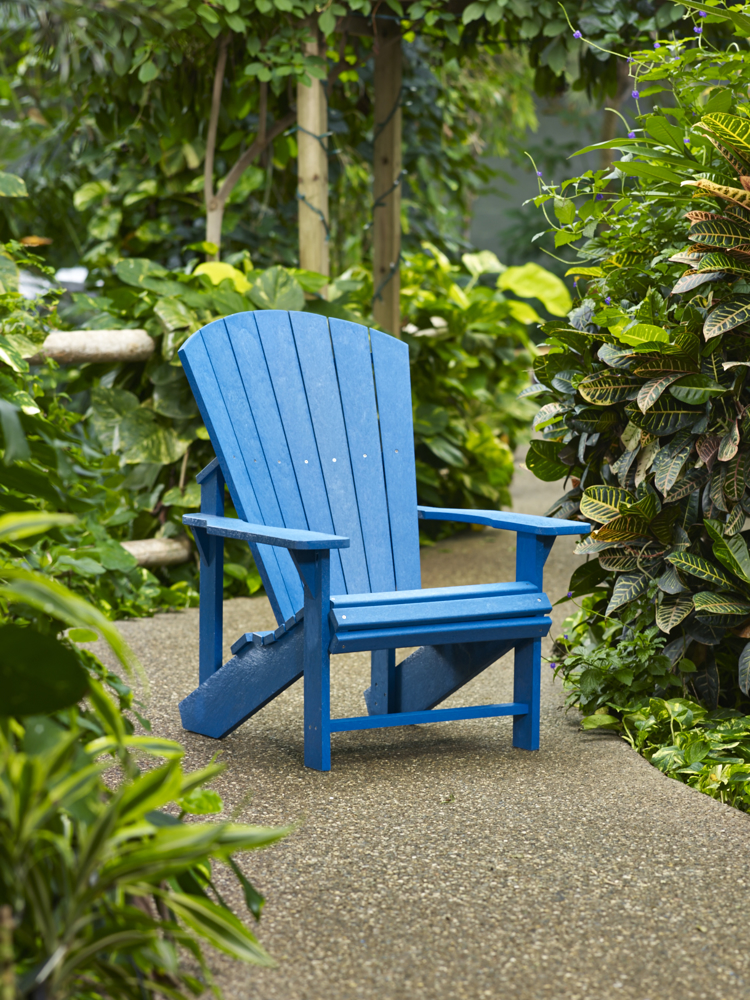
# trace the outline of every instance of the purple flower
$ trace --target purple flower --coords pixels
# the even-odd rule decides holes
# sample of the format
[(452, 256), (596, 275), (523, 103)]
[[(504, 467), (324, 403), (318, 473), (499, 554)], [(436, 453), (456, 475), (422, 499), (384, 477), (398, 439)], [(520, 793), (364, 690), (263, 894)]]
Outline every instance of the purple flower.
[(564, 638), (567, 639), (568, 639), (568, 635), (566, 634), (564, 634)]
[(635, 131), (630, 131), (628, 134), (628, 138), (634, 139), (635, 137), (636, 139), (636, 135)]
[(631, 63), (634, 61), (632, 56), (627, 58), (627, 63)]
[(554, 662), (550, 662), (550, 667), (551, 669), (555, 669), (556, 667), (556, 663)]
[(638, 90), (633, 90), (632, 92), (632, 96), (634, 99), (638, 99), (640, 95)]
[(568, 592), (567, 595), (569, 598), (573, 596), (573, 594), (572, 592)]
[(582, 36), (582, 34), (580, 30), (575, 30), (573, 36), (576, 39), (580, 39)]
[(604, 199), (604, 195), (601, 193), (597, 193), (595, 197), (595, 201), (600, 201)]
[(687, 144), (689, 144), (690, 141), (688, 137), (685, 137), (684, 139), (684, 143)]
[(705, 17), (707, 16), (707, 12), (705, 11), (699, 11), (699, 16), (701, 17)]
[(606, 296), (604, 300), (604, 301), (606, 305), (610, 305), (611, 303), (611, 298), (610, 296)]
[(693, 29), (695, 34), (701, 34), (703, 29), (701, 25), (695, 25)]
[(540, 178), (542, 177), (542, 173), (541, 171), (537, 171), (536, 174), (538, 178)]
[(655, 41), (653, 46), (655, 50), (656, 49), (660, 48), (660, 43), (656, 42)]

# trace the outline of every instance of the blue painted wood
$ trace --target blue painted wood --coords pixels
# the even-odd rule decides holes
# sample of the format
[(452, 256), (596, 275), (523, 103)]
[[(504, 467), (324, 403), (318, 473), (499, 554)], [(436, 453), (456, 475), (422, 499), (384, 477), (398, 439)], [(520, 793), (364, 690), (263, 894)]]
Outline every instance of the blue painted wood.
[(371, 592), (392, 591), (396, 588), (393, 561), (389, 516), (385, 485), (369, 335), (365, 327), (332, 318), (330, 329), (351, 462), (358, 504)]
[(271, 645), (247, 644), (231, 659), (182, 701), (179, 706), (183, 728), (216, 739), (225, 737), (303, 675), (304, 626), (300, 625), (288, 632)]
[(395, 688), (396, 694), (394, 711), (418, 711), (432, 709), (511, 650), (516, 642), (513, 638), (508, 638), (487, 642), (460, 643), (449, 645), (422, 646), (399, 664), (396, 670)]
[[(179, 355), (212, 442), (235, 507), (240, 518), (251, 523), (262, 523), (263, 518), (235, 431), (235, 419), (228, 410), (204, 340), (204, 335), (225, 330), (224, 320), (217, 320), (192, 335), (180, 349)], [(253, 553), (278, 622), (286, 620), (295, 609), (286, 587), (284, 576), (279, 567), (275, 549), (260, 546), (254, 549)]]
[[(306, 519), (306, 528), (328, 534), (335, 533), (317, 444), (299, 364), (296, 347), (288, 313), (275, 311), (260, 311), (253, 314), (285, 436), (298, 489)], [(346, 589), (339, 552), (333, 551), (331, 555), (331, 588), (334, 593), (344, 593)]]
[(326, 317), (310, 313), (292, 313), (291, 320), (308, 404), (314, 428), (335, 533), (351, 538), (351, 548), (340, 554), (347, 592), (367, 592), (371, 590), (367, 568), (356, 493), (351, 466), (339, 388)]
[(331, 719), (329, 724), (331, 732), (351, 731), (439, 722), (464, 720), (511, 715), (522, 718), (528, 710), (527, 705), (520, 702), (494, 705), (485, 705), (392, 714), (384, 716), (380, 715)]
[(183, 515), (183, 523), (205, 529), (209, 536), (219, 536), (282, 547), (287, 549), (302, 550), (314, 550), (349, 547), (349, 539), (333, 535), (324, 535), (317, 532), (279, 527), (268, 527), (262, 524), (251, 524), (235, 518), (215, 517), (202, 514)]
[(514, 665), (514, 700), (527, 705), (527, 715), (514, 717), (513, 730), (513, 745), (518, 748), (532, 751), (540, 748), (540, 697), (541, 675), (541, 643), (539, 639), (530, 639), (517, 645), (515, 650)]
[(543, 573), (545, 564), (554, 542), (554, 537), (528, 534), (519, 532), (517, 536), (516, 559), (516, 580), (527, 580), (539, 589), (543, 589)]
[(330, 716), (330, 665), (328, 648), (330, 635), (328, 612), (330, 604), (330, 558), (327, 551), (316, 552), (295, 550), (292, 555), (304, 584), (305, 596), (305, 610), (304, 623), (295, 628), (304, 628), (304, 758), (306, 766), (317, 770), (328, 771), (331, 765)]
[[(199, 678), (201, 683), (209, 678), (222, 664), (223, 624), (223, 539), (206, 537), (200, 539), (200, 592), (199, 615)], [(201, 512), (207, 516), (224, 516), (224, 492), (225, 484), (219, 463), (215, 458), (210, 465), (200, 474), (201, 494)]]
[(386, 485), (396, 585), (397, 590), (419, 589), (421, 585), (418, 524), (416, 514), (417, 502), (411, 392), (408, 348), (406, 344), (380, 331), (370, 330), (370, 336)]
[(408, 590), (369, 594), (334, 595), (331, 599), (332, 608), (338, 610), (350, 607), (364, 607), (397, 604), (427, 602), (439, 600), (467, 599), (508, 595), (535, 593), (540, 589), (528, 581), (520, 581), (438, 588), (426, 588), (419, 590)]
[[(287, 526), (307, 528), (298, 498), (295, 504), (294, 491), (289, 489), (294, 480), (283, 441), (279, 443), (266, 433), (268, 425), (273, 423), (273, 396), (257, 398), (263, 384), (264, 363), (252, 312), (226, 318), (222, 328), (213, 324), (204, 333), (205, 344), (227, 410), (232, 416), (236, 434), (236, 441), (257, 501), (261, 516), (255, 522), (273, 526)], [(291, 560), (282, 552), (267, 553), (276, 563), (284, 581), (293, 612), (303, 604), (302, 589)], [(251, 386), (247, 384), (250, 376), (256, 376)], [(263, 560), (266, 555), (265, 551), (260, 553)]]
[(505, 638), (519, 639), (546, 635), (551, 627), (551, 619), (547, 617), (521, 617), (501, 620), (461, 622), (457, 623), (407, 626), (392, 628), (355, 630), (348, 632), (339, 630), (331, 637), (329, 649), (331, 653), (345, 653), (377, 649), (400, 648), (418, 645), (430, 645), (467, 642), (479, 642)]
[(396, 685), (396, 676), (395, 649), (372, 650), (371, 657), (371, 685), (364, 694), (366, 704), (370, 715), (386, 714), (398, 711), (399, 695)]
[(333, 608), (330, 613), (331, 624), (334, 631), (339, 632), (365, 629), (413, 627), (455, 622), (469, 622), (541, 615), (551, 611), (551, 605), (545, 594), (536, 591), (530, 594), (512, 595), (443, 601), (423, 602), (355, 607)]
[(554, 537), (573, 534), (589, 534), (591, 526), (582, 522), (512, 512), (484, 510), (467, 510), (418, 506), (419, 519), (430, 520), (445, 520), (473, 524), (480, 524), (502, 529)]

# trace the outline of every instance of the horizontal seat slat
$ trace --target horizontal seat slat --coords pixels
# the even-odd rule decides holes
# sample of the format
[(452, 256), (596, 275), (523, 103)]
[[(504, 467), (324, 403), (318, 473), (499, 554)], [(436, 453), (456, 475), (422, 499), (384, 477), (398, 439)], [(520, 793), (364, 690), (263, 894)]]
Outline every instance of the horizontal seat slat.
[(329, 653), (345, 653), (378, 649), (393, 649), (415, 646), (488, 641), (498, 639), (516, 639), (537, 638), (546, 636), (551, 626), (551, 619), (547, 617), (520, 617), (508, 619), (496, 619), (489, 621), (475, 621), (390, 628), (351, 630), (340, 630), (333, 635), (329, 647)]
[(551, 610), (551, 604), (544, 593), (536, 591), (530, 593), (423, 602), (331, 608), (330, 619), (334, 631), (382, 628), (410, 627), (435, 623), (465, 622), (544, 615)]
[(331, 606), (335, 609), (350, 607), (365, 607), (374, 605), (409, 604), (439, 600), (456, 600), (507, 595), (538, 593), (538, 589), (534, 584), (527, 581), (514, 581), (497, 583), (436, 588), (428, 588), (375, 593), (336, 595), (331, 596)]

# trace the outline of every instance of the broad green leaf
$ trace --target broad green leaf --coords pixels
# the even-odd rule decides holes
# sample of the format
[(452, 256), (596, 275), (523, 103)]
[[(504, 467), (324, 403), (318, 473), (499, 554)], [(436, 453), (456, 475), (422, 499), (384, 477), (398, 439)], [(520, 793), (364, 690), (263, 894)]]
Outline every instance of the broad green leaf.
[(237, 292), (244, 294), (251, 287), (249, 281), (241, 271), (227, 263), (215, 261), (200, 263), (192, 273), (193, 275), (206, 274), (214, 285), (219, 285), (221, 281), (229, 279), (233, 284)]
[(572, 307), (572, 301), (567, 288), (560, 278), (536, 263), (528, 263), (524, 265), (506, 268), (498, 278), (497, 285), (498, 289), (511, 291), (520, 298), (538, 298), (550, 314), (556, 316), (566, 316)]
[[(700, 414), (698, 410), (664, 395), (658, 399), (644, 415), (636, 405), (630, 404), (626, 409), (626, 413), (632, 422), (646, 431), (660, 437), (669, 435), (695, 422)], [(670, 386), (669, 393), (673, 391), (674, 386)], [(689, 378), (696, 378), (699, 376), (685, 376)]]
[(157, 422), (151, 411), (141, 408), (125, 418), (119, 427), (125, 462), (129, 464), (154, 463), (167, 465), (177, 461), (183, 455), (190, 444), (190, 438), (181, 438), (173, 427), (163, 425)]
[(526, 459), (526, 466), (538, 478), (546, 482), (551, 482), (563, 478), (570, 473), (571, 469), (559, 461), (558, 456), (561, 446), (557, 442), (532, 440), (530, 444)]
[(741, 534), (728, 535), (724, 534), (723, 544), (730, 555), (733, 562), (732, 569), (738, 576), (746, 582), (750, 584), (750, 555), (746, 541)]
[(4, 692), (0, 701), (0, 716), (22, 716), (52, 713), (73, 705), (80, 701), (88, 690), (88, 675), (71, 649), (52, 636), (42, 634), (29, 627), (8, 624), (0, 627), (0, 689)]
[(645, 383), (639, 390), (637, 398), (637, 404), (640, 410), (644, 413), (652, 406), (665, 390), (674, 382), (684, 376), (679, 373), (668, 373), (659, 375)]
[(705, 321), (703, 330), (706, 341), (738, 327), (750, 321), (750, 301), (746, 299), (728, 301), (721, 304), (709, 314)]
[(462, 255), (461, 259), (464, 265), (471, 275), (475, 278), (487, 273), (498, 274), (504, 271), (505, 267), (493, 252), (488, 250), (484, 250), (473, 253), (467, 253)]
[(107, 180), (99, 180), (85, 183), (78, 189), (75, 192), (73, 196), (73, 203), (76, 209), (81, 212), (86, 210), (93, 205), (101, 201), (108, 195), (111, 190), (111, 183)]
[(629, 492), (620, 488), (598, 485), (586, 489), (580, 502), (580, 510), (583, 516), (597, 522), (605, 524), (620, 516), (620, 504), (635, 502), (635, 497)]
[(461, 450), (441, 435), (423, 438), (424, 444), (442, 461), (453, 467), (462, 467), (466, 465), (466, 459)]
[(687, 552), (673, 552), (665, 557), (675, 568), (712, 584), (719, 589), (735, 589), (736, 583), (726, 573), (703, 557)]
[(29, 197), (24, 180), (20, 177), (14, 174), (0, 171), (0, 197)]
[(602, 268), (596, 267), (590, 267), (575, 265), (567, 270), (565, 273), (565, 277), (572, 276), (597, 277), (602, 277), (604, 274)]
[(670, 339), (669, 334), (665, 329), (648, 323), (636, 323), (625, 328), (613, 327), (609, 329), (620, 342), (632, 346), (640, 346), (647, 343), (668, 343)]
[(665, 181), (678, 185), (682, 182), (682, 178), (680, 175), (664, 166), (659, 166), (638, 161), (616, 161), (611, 165), (627, 176), (636, 176), (644, 178), (648, 180)]
[(581, 727), (584, 730), (601, 729), (619, 729), (623, 726), (621, 722), (617, 717), (607, 714), (596, 714), (585, 717), (581, 722)]
[(237, 959), (250, 964), (273, 967), (275, 963), (260, 945), (254, 936), (231, 911), (214, 903), (210, 900), (189, 894), (170, 892), (164, 900), (181, 921), (205, 938), (216, 948)]
[(133, 820), (144, 813), (157, 809), (176, 800), (180, 793), (182, 773), (179, 759), (173, 759), (161, 766), (145, 772), (130, 782), (121, 790), (119, 798), (119, 813), (122, 821)]
[(729, 429), (722, 438), (718, 448), (717, 457), (719, 462), (728, 462), (737, 455), (740, 441), (739, 429), (737, 419), (730, 424)]
[(303, 310), (305, 302), (303, 288), (283, 267), (275, 266), (266, 270), (253, 284), (248, 294), (255, 305), (262, 309), (271, 309), (295, 311)]
[(220, 814), (223, 808), (223, 802), (221, 796), (215, 791), (204, 787), (195, 789), (179, 800), (180, 808), (186, 813), (193, 815), (201, 815)]
[(587, 401), (596, 405), (607, 406), (633, 398), (638, 391), (641, 384), (640, 380), (629, 374), (603, 371), (588, 376), (578, 383), (577, 392)]
[(680, 294), (693, 289), (705, 283), (718, 280), (726, 276), (722, 270), (711, 271), (699, 272), (691, 271), (682, 276), (673, 287), (670, 294)]
[(642, 572), (621, 574), (617, 579), (608, 605), (605, 612), (605, 616), (609, 616), (617, 609), (631, 602), (643, 594), (647, 590), (650, 579), (648, 575)]
[(693, 609), (693, 600), (691, 596), (678, 595), (671, 597), (665, 597), (656, 608), (656, 623), (663, 632), (668, 633), (688, 616)]
[(740, 655), (738, 663), (738, 681), (741, 691), (746, 695), (750, 694), (750, 641), (744, 647)]
[(197, 319), (193, 311), (186, 306), (180, 299), (173, 297), (161, 298), (154, 308), (154, 312), (161, 322), (166, 332), (188, 328), (194, 329), (197, 325)]
[(0, 541), (14, 541), (48, 531), (52, 528), (68, 526), (76, 523), (77, 519), (74, 515), (53, 513), (44, 511), (29, 511), (27, 512), (6, 514), (0, 517)]

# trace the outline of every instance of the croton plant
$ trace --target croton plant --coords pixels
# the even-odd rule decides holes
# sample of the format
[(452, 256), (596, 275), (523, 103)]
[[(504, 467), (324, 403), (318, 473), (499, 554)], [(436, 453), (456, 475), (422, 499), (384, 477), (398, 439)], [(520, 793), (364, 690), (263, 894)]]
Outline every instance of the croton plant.
[(607, 272), (629, 265), (623, 252), (587, 272), (598, 280), (596, 296), (584, 299), (567, 320), (545, 326), (548, 351), (534, 362), (536, 382), (525, 394), (549, 394), (533, 423), (542, 440), (532, 441), (527, 464), (539, 478), (550, 481), (566, 477), (571, 487), (548, 513), (590, 521), (593, 531), (576, 549), (590, 558), (573, 573), (572, 596), (600, 595), (599, 612), (622, 617), (635, 628), (656, 624), (669, 640), (664, 650), (675, 665), (686, 659), (705, 700), (718, 702), (718, 666), (739, 670), (738, 686), (744, 696), (750, 691), (750, 558), (744, 524), (750, 507), (750, 118), (714, 112), (692, 127), (712, 143), (739, 178), (734, 184), (696, 175), (682, 183), (696, 188), (689, 220), (688, 245), (668, 258), (689, 268), (671, 288), (665, 287), (659, 274), (637, 302), (605, 297)]

